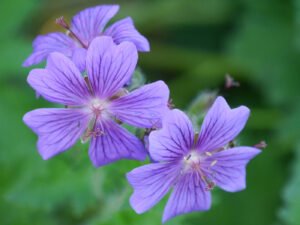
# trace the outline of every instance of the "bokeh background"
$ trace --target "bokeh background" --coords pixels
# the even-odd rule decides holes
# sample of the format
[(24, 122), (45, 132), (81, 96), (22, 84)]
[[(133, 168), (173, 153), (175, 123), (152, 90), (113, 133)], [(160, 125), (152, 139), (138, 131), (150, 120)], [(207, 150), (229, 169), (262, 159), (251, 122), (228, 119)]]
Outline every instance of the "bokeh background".
[[(26, 84), (26, 77), (30, 69), (21, 67), (22, 62), (32, 52), (31, 44), (36, 35), (55, 31), (60, 29), (54, 22), (56, 17), (63, 15), (69, 19), (77, 12), (87, 7), (105, 3), (117, 3), (121, 5), (120, 12), (112, 21), (131, 15), (140, 32), (147, 36), (151, 44), (151, 52), (140, 56), (139, 65), (146, 77), (147, 82), (164, 79), (170, 87), (174, 105), (183, 109), (189, 109), (193, 100), (197, 115), (197, 104), (201, 105), (208, 95), (221, 94), (228, 100), (231, 106), (246, 105), (251, 108), (252, 113), (246, 128), (239, 137), (238, 142), (247, 145), (253, 145), (265, 139), (269, 146), (248, 165), (247, 190), (237, 193), (226, 193), (217, 189), (213, 190), (213, 205), (210, 211), (203, 213), (194, 213), (176, 218), (167, 223), (175, 225), (203, 224), (208, 225), (300, 225), (300, 219), (300, 30), (300, 0), (124, 0), (120, 1), (82, 0), (1, 0), (0, 5), (0, 215), (0, 224), (19, 225), (108, 225), (112, 224), (149, 225), (160, 224), (165, 199), (150, 211), (142, 215), (136, 215), (127, 202), (131, 190), (124, 177), (125, 173), (143, 163), (128, 161), (123, 161), (98, 169), (93, 168), (87, 156), (87, 147), (80, 144), (49, 161), (43, 161), (37, 152), (35, 145), (37, 137), (22, 123), (22, 117), (27, 111), (41, 107), (57, 107), (41, 99), (36, 99), (33, 90)], [(240, 88), (224, 89), (224, 76), (228, 73), (240, 82)]]

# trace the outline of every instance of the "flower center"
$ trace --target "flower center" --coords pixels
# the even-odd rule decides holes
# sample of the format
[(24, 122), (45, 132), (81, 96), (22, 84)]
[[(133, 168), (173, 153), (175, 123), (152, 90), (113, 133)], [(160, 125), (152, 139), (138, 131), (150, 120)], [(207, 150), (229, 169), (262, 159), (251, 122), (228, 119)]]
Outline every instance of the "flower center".
[(90, 121), (88, 127), (81, 138), (82, 143), (84, 143), (88, 141), (90, 137), (94, 137), (95, 138), (105, 134), (105, 133), (101, 128), (97, 127), (97, 123), (100, 119), (102, 120), (108, 118), (109, 118), (109, 114), (107, 110), (108, 110), (109, 102), (105, 100), (97, 99), (99, 98), (93, 98), (89, 103), (86, 108), (87, 112), (93, 114), (93, 118)]
[(201, 159), (202, 159), (201, 155), (198, 152), (194, 151), (190, 151), (192, 152), (188, 152), (190, 153), (186, 155), (183, 159), (183, 164), (184, 164), (183, 166), (185, 171), (187, 171), (191, 169), (198, 169), (196, 168), (200, 167)]
[(95, 98), (97, 99), (92, 99), (89, 105), (89, 108), (95, 116), (96, 117), (102, 116), (103, 117), (106, 113), (107, 108), (108, 106), (108, 102), (104, 100), (102, 100)]
[(183, 164), (182, 173), (194, 173), (201, 178), (201, 179), (205, 184), (206, 185), (205, 190), (209, 191), (213, 189), (215, 185), (215, 182), (211, 179), (213, 179), (213, 174), (211, 170), (211, 166), (212, 167), (218, 162), (214, 159), (211, 163), (207, 163), (206, 159), (207, 159), (212, 156), (212, 153), (208, 152), (201, 153), (196, 150), (192, 150), (183, 158), (182, 162)]

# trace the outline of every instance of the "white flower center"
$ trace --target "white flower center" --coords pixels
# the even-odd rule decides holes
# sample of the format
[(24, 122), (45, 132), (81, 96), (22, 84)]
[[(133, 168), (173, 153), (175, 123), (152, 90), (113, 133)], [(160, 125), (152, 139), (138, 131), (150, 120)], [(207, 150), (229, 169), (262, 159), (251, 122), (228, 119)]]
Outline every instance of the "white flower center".
[(88, 105), (89, 110), (93, 113), (95, 117), (104, 117), (108, 116), (108, 111), (107, 111), (109, 106), (109, 102), (105, 100), (97, 99), (99, 98), (93, 98)]
[[(206, 163), (207, 165), (206, 159), (212, 156), (212, 153), (208, 152), (199, 152), (196, 150), (192, 150), (183, 158), (182, 163), (182, 173), (196, 173), (205, 184), (206, 185), (205, 190), (209, 191), (213, 189), (215, 185), (215, 182), (211, 179), (213, 179), (213, 175), (208, 169), (205, 173), (202, 167), (203, 165), (204, 167)], [(218, 162), (215, 160), (211, 162), (211, 164), (207, 167), (212, 167)]]
[(196, 169), (196, 170), (200, 168), (200, 164), (203, 159), (203, 156), (196, 151), (195, 150), (191, 150), (183, 159), (183, 171), (186, 172), (192, 169), (192, 170)]

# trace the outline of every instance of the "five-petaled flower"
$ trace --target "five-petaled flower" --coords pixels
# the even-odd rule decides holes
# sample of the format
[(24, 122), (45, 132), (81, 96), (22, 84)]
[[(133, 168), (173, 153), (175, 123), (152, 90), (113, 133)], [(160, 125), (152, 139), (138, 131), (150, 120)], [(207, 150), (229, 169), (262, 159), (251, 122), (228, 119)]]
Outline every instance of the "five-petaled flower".
[(31, 111), (24, 116), (24, 121), (39, 137), (37, 146), (42, 158), (47, 159), (70, 148), (80, 137), (84, 139), (91, 138), (89, 156), (95, 166), (100, 166), (122, 158), (142, 160), (147, 156), (146, 151), (141, 141), (118, 124), (121, 121), (134, 126), (144, 128), (151, 128), (160, 124), (162, 116), (168, 109), (169, 90), (165, 83), (160, 81), (146, 85), (129, 93), (123, 90), (123, 86), (131, 77), (136, 65), (138, 56), (135, 45), (130, 42), (126, 42), (116, 45), (111, 37), (96, 37), (88, 49), (86, 58), (87, 76), (83, 77), (78, 69), (72, 61), (61, 53), (51, 53), (47, 61), (46, 69), (33, 69), (28, 76), (28, 83), (42, 96), (49, 101), (65, 105), (67, 108), (45, 109), (39, 109)]
[(85, 60), (87, 49), (93, 39), (99, 36), (108, 36), (112, 37), (115, 43), (119, 44), (124, 41), (128, 41), (134, 43), (138, 51), (148, 52), (150, 48), (147, 39), (138, 32), (135, 27), (131, 18), (129, 17), (116, 22), (106, 29), (104, 29), (111, 18), (119, 11), (119, 5), (103, 5), (85, 9), (73, 17), (70, 27), (62, 17), (57, 19), (57, 23), (67, 30), (66, 34), (60, 32), (56, 32), (38, 36), (33, 43), (33, 52), (26, 60), (23, 64), (23, 66), (30, 66), (39, 63), (47, 58), (50, 53), (55, 52), (59, 52), (72, 59), (72, 60), (81, 71), (85, 70)]
[(131, 197), (130, 202), (132, 206), (137, 213), (142, 213), (148, 210), (161, 200), (172, 187), (173, 190), (164, 211), (163, 222), (177, 215), (195, 211), (208, 210), (211, 205), (211, 195), (210, 191), (215, 185), (226, 191), (232, 192), (239, 191), (245, 188), (246, 184), (246, 174), (245, 169), (248, 162), (255, 156), (260, 153), (259, 149), (252, 147), (229, 147), (228, 143), (232, 141), (240, 132), (244, 128), (250, 112), (248, 108), (244, 106), (233, 109), (231, 109), (222, 97), (218, 97), (208, 112), (205, 118), (199, 135), (195, 135), (190, 121), (184, 113), (175, 109), (166, 113), (163, 120), (162, 129), (154, 131), (150, 134), (149, 141), (150, 144), (149, 149), (151, 157), (155, 162), (151, 164), (142, 166), (133, 170), (127, 174), (128, 181), (134, 189), (134, 193)]

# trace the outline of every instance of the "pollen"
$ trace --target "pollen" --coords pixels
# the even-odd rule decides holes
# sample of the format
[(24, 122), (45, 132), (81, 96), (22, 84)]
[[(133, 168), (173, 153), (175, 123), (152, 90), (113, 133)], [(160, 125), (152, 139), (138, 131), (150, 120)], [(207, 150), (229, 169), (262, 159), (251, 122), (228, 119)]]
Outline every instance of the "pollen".
[(212, 156), (212, 153), (210, 152), (206, 152), (204, 153), (208, 156)]
[(216, 166), (217, 160), (215, 160), (211, 162), (210, 166), (213, 167), (215, 164)]

